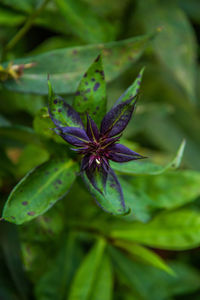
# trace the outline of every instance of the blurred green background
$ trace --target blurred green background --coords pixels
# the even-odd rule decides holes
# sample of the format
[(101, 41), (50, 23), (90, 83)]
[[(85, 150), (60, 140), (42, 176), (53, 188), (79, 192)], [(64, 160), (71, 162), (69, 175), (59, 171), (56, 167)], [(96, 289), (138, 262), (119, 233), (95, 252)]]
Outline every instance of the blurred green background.
[[(200, 206), (200, 116), (199, 57), (200, 29), (200, 0), (178, 0), (174, 1), (150, 0), (53, 0), (0, 0), (0, 199), (1, 209), (15, 184), (32, 168), (48, 160), (52, 153), (60, 153), (62, 145), (49, 130), (49, 126), (42, 108), (47, 105), (47, 86), (46, 81), (48, 72), (57, 92), (71, 103), (76, 88), (81, 77), (98, 53), (102, 51), (107, 80), (108, 108), (112, 105), (133, 81), (141, 69), (145, 67), (139, 103), (137, 110), (123, 137), (132, 145), (158, 164), (165, 165), (177, 150), (182, 140), (186, 138), (186, 146), (180, 171), (154, 177), (131, 177), (132, 192), (137, 199), (136, 218), (148, 230), (148, 221), (162, 210), (171, 210), (181, 207), (197, 213)], [(116, 249), (109, 250), (114, 264), (112, 279), (107, 294), (103, 296), (100, 291), (107, 288), (103, 282), (96, 294), (81, 298), (68, 298), (72, 277), (93, 243), (92, 237), (85, 232), (83, 222), (94, 223), (94, 228), (106, 228), (114, 218), (102, 213), (79, 181), (74, 184), (68, 195), (46, 214), (20, 227), (4, 222), (0, 223), (0, 299), (5, 300), (30, 299), (49, 300), (53, 299), (98, 300), (145, 300), (200, 299), (200, 256), (199, 252), (200, 238), (200, 223), (199, 219), (190, 227), (190, 221), (185, 222), (188, 227), (182, 234), (188, 241), (187, 247), (161, 246), (138, 240), (139, 243), (152, 247), (156, 253), (166, 260), (179, 276), (171, 276), (151, 266), (144, 265), (136, 260), (131, 262)], [(178, 227), (170, 229), (178, 232), (184, 221), (184, 213)], [(155, 211), (151, 201), (158, 201)], [(70, 229), (75, 223), (75, 230), (71, 233)], [(18, 67), (23, 64), (24, 70)], [(161, 218), (159, 228), (163, 223)], [(151, 200), (146, 199), (146, 194)]]

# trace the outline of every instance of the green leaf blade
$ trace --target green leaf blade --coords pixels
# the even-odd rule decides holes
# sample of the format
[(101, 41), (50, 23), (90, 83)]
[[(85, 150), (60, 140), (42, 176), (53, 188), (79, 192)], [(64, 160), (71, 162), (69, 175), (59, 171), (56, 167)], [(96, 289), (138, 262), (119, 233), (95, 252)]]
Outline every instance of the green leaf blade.
[(96, 243), (83, 261), (75, 275), (74, 280), (72, 284), (71, 289), (68, 300), (85, 300), (89, 299), (89, 297), (92, 291), (93, 286), (99, 270), (102, 260), (105, 247), (105, 242), (103, 239), (99, 239)]
[(117, 228), (111, 232), (111, 237), (128, 241), (134, 241), (148, 246), (153, 247), (160, 249), (175, 250), (182, 250), (191, 249), (196, 247), (200, 245), (200, 216), (199, 212), (190, 210), (183, 209), (178, 211), (171, 211), (158, 214), (153, 220), (146, 224), (138, 223), (133, 224), (127, 228), (117, 230)]
[(86, 174), (83, 174), (83, 179), (89, 191), (96, 201), (99, 206), (105, 211), (114, 215), (126, 215), (131, 210), (127, 207), (126, 207), (122, 201), (122, 197), (121, 193), (117, 189), (113, 187), (113, 183), (112, 178), (107, 178), (106, 186), (104, 187), (101, 176), (99, 175), (98, 177), (98, 173), (97, 171), (95, 178), (96, 183), (98, 188), (98, 190), (91, 184)]
[(106, 105), (107, 101), (106, 96), (106, 90), (105, 77), (103, 69), (102, 61), (102, 57), (100, 54), (95, 60), (88, 70), (84, 75), (78, 87), (74, 101), (73, 106), (75, 110), (82, 114), (87, 112), (90, 115), (97, 125), (99, 125), (102, 119), (106, 112)]
[[(71, 48), (66, 48), (52, 51), (27, 58), (14, 60), (14, 64), (19, 64), (34, 63), (32, 67), (24, 70), (23, 76), (16, 82), (15, 80), (8, 80), (2, 83), (5, 88), (11, 90), (26, 93), (47, 94), (48, 90), (46, 82), (47, 74), (50, 74), (51, 80), (55, 89), (55, 92), (61, 94), (70, 94), (75, 92), (83, 74), (88, 69), (92, 62), (101, 50), (103, 56), (105, 67), (105, 77), (107, 82), (110, 82), (131, 66), (134, 63), (138, 60), (149, 43), (156, 34), (149, 34), (120, 41), (94, 45), (90, 45)], [(7, 62), (3, 65), (6, 66)]]
[(4, 207), (3, 213), (2, 217), (6, 220), (13, 223), (17, 224), (21, 224), (25, 222), (29, 221), (40, 215), (44, 213), (49, 209), (62, 197), (66, 194), (76, 177), (77, 164), (71, 160), (59, 159), (53, 159), (45, 163), (29, 172), (16, 186), (11, 193)]

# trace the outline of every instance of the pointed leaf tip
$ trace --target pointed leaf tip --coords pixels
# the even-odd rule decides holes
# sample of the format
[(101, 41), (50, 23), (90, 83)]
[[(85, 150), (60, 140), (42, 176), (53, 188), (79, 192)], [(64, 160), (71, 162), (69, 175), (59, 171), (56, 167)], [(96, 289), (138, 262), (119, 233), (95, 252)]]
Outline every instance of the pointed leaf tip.
[(75, 110), (82, 114), (88, 113), (92, 118), (97, 125), (99, 125), (102, 119), (106, 112), (106, 103), (107, 105), (106, 92), (105, 76), (102, 62), (102, 56), (98, 55), (97, 57), (90, 66), (87, 71), (83, 76), (81, 80), (75, 95), (73, 106)]

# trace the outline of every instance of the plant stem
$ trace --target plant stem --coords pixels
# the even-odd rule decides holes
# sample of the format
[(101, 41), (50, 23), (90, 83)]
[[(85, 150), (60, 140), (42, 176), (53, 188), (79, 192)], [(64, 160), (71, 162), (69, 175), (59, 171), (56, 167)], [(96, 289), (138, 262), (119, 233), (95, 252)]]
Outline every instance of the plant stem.
[(8, 43), (5, 47), (5, 51), (11, 50), (24, 35), (25, 35), (32, 25), (34, 21), (42, 11), (45, 7), (49, 1), (50, 0), (44, 0), (29, 17), (24, 25), (16, 34)]

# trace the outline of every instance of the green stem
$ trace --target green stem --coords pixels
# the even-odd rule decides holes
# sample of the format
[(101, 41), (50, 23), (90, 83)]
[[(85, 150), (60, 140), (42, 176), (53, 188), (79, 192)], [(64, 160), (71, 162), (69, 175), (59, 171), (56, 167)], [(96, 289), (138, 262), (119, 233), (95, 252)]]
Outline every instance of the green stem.
[(5, 49), (5, 51), (11, 50), (18, 42), (21, 38), (25, 35), (32, 25), (34, 21), (42, 11), (45, 7), (49, 1), (50, 0), (44, 0), (41, 4), (29, 17), (24, 25), (16, 34), (9, 42), (6, 46)]

